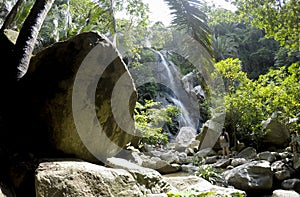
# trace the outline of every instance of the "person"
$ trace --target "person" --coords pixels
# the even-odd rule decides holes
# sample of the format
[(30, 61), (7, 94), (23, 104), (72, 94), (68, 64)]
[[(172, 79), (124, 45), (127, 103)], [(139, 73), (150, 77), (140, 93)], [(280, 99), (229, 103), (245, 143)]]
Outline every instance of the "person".
[(298, 152), (297, 151), (297, 133), (294, 131), (292, 131), (291, 134), (291, 140), (289, 144), (291, 148), (291, 151), (294, 153)]
[(201, 116), (198, 120), (198, 126), (196, 132), (198, 134), (200, 134), (202, 125), (202, 123)]
[(220, 142), (220, 145), (222, 149), (223, 158), (225, 158), (225, 157), (229, 158), (229, 154), (230, 154), (229, 152), (230, 140), (228, 132), (227, 133), (225, 128), (223, 128), (219, 138)]

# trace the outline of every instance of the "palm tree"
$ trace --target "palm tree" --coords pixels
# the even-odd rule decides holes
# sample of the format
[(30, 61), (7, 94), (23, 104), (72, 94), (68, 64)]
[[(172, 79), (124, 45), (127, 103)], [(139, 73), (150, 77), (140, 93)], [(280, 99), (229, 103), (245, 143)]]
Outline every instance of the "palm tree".
[(196, 0), (164, 0), (170, 8), (172, 10), (171, 14), (175, 16), (171, 23), (171, 25), (175, 26), (176, 28), (180, 30), (184, 30), (188, 33), (197, 41), (211, 54), (212, 54), (211, 45), (211, 39), (210, 37), (211, 31), (207, 23), (207, 18), (206, 14), (199, 9), (201, 5), (200, 1)]
[(218, 38), (215, 34), (213, 37), (213, 50), (215, 58), (217, 62), (225, 59), (231, 57), (237, 57), (238, 53), (238, 44), (232, 37), (226, 36), (218, 36)]
[[(33, 51), (34, 47), (39, 31), (48, 12), (53, 4), (54, 0), (37, 0), (34, 4), (28, 16), (24, 22), (12, 51), (11, 52), (10, 57), (14, 57), (5, 62), (12, 62), (6, 65), (10, 67), (6, 70), (10, 73), (1, 73), (4, 75), (8, 76), (10, 80), (19, 80), (24, 75), (28, 68), (31, 55)], [(8, 16), (4, 22), (3, 28), (1, 28), (0, 34), (4, 35), (4, 29), (9, 26), (12, 21), (12, 19), (16, 13), (16, 10), (20, 7), (23, 2), (22, 0), (19, 0), (15, 6), (8, 15)]]

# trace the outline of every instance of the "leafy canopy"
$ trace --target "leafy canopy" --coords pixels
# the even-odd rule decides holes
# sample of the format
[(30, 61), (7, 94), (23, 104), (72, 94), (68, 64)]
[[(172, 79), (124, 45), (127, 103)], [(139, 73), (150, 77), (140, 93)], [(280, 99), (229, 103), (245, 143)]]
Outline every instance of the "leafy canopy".
[[(142, 29), (146, 27), (148, 20), (148, 14), (149, 10), (147, 5), (141, 1), (137, 0), (78, 0), (74, 1), (68, 0), (56, 0), (48, 14), (39, 33), (37, 46), (38, 50), (56, 42), (62, 41), (83, 32), (96, 31), (106, 35), (113, 40), (113, 37), (117, 34), (121, 35), (127, 33), (124, 28), (120, 28), (117, 23), (116, 14), (119, 12), (126, 12), (129, 18), (127, 24), (122, 24), (128, 26), (128, 28), (132, 27)], [(18, 31), (19, 31), (34, 2), (33, 0), (28, 0), (23, 3), (10, 27)], [(9, 1), (0, 2), (0, 8), (8, 7)], [(3, 19), (0, 13), (0, 25)], [(129, 46), (126, 50), (131, 50)], [(12, 8), (9, 6), (8, 10)], [(12, 4), (15, 3), (11, 0)]]
[(288, 49), (292, 49), (300, 51), (300, 27), (299, 23), (300, 17), (300, 0), (259, 0), (261, 1), (254, 0), (231, 0), (237, 6), (238, 10), (238, 14), (241, 20), (248, 21), (253, 25), (261, 29), (264, 29), (267, 37), (274, 37), (275, 40), (279, 41), (281, 45), (287, 47)]

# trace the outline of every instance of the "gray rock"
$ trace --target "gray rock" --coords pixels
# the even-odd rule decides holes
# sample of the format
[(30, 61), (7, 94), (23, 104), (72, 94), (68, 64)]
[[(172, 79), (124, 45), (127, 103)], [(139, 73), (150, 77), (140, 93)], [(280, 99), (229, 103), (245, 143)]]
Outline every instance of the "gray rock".
[(147, 194), (146, 197), (168, 197), (166, 193), (162, 193), (160, 194)]
[(257, 153), (256, 149), (255, 149), (252, 147), (248, 147), (244, 149), (237, 155), (237, 157), (242, 158), (249, 159), (253, 159), (257, 157)]
[(288, 152), (281, 152), (283, 153), (279, 153), (279, 155), (281, 158), (282, 159), (292, 158), (292, 154)]
[(287, 170), (281, 170), (274, 173), (275, 178), (280, 181), (282, 181), (291, 177), (291, 175), (290, 171), (286, 169)]
[(205, 164), (212, 164), (216, 162), (217, 162), (217, 158), (219, 157), (216, 156), (210, 156), (212, 157), (207, 157), (205, 160)]
[(267, 151), (263, 152), (262, 152), (258, 154), (258, 158), (261, 160), (265, 160), (271, 162), (269, 163), (273, 163), (276, 159), (276, 158), (271, 152)]
[(292, 189), (299, 193), (300, 193), (300, 179), (295, 178), (293, 179), (288, 179), (283, 181), (281, 185), (283, 189), (289, 190)]
[[(163, 166), (159, 168), (156, 170), (162, 174), (169, 174), (181, 171), (181, 166), (177, 164), (173, 164), (165, 163), (166, 164), (162, 165)], [(164, 162), (163, 160), (162, 162)]]
[(233, 158), (231, 162), (231, 164), (233, 167), (237, 167), (238, 166), (246, 163), (248, 161), (244, 158)]
[(225, 171), (223, 174), (225, 178), (226, 181), (231, 185), (238, 189), (240, 189), (246, 191), (269, 190), (272, 188), (273, 184), (273, 174), (271, 171), (270, 163), (266, 161), (252, 161), (252, 162), (244, 164), (232, 169), (232, 170)]
[[(155, 169), (159, 169), (157, 168), (162, 167), (162, 164), (167, 164), (165, 165), (169, 164), (165, 161), (163, 161), (158, 157), (149, 157), (145, 156), (144, 155), (142, 164), (141, 166), (146, 168)], [(158, 163), (160, 162), (165, 162), (163, 163)]]
[(192, 162), (192, 157), (189, 156), (189, 158), (186, 153), (182, 152), (178, 154), (179, 162), (179, 164), (187, 164)]
[(194, 149), (190, 148), (186, 148), (184, 152), (189, 156), (191, 156), (195, 155), (195, 153)]
[(295, 153), (297, 154), (294, 154), (293, 159), (293, 168), (296, 170), (300, 171), (300, 154), (299, 153)]
[(209, 120), (204, 123), (201, 133), (195, 138), (200, 141), (198, 150), (209, 148), (219, 149), (220, 147), (218, 141), (220, 133), (224, 124), (223, 125), (225, 118), (225, 114), (222, 113), (218, 114), (217, 114)]
[(297, 192), (289, 190), (284, 190), (278, 189), (280, 190), (274, 190), (273, 193), (272, 197), (300, 197), (300, 193), (299, 195)]
[(36, 121), (33, 126), (41, 126), (36, 130), (48, 132), (44, 136), (48, 140), (45, 144), (51, 143), (55, 150), (92, 162), (105, 161), (106, 158), (114, 156), (122, 150), (127, 144), (135, 139), (135, 128), (133, 118), (133, 112), (137, 97), (136, 90), (131, 77), (117, 50), (105, 36), (92, 32), (86, 32), (78, 35), (67, 41), (54, 44), (43, 51), (37, 54), (32, 58), (29, 69), (23, 80), (25, 89), (28, 89), (30, 100), (34, 102), (31, 110), (36, 114)]
[(239, 152), (246, 147), (244, 143), (240, 142), (238, 142), (237, 145), (236, 150)]
[(198, 194), (206, 192), (215, 192), (214, 196), (232, 196), (232, 193), (238, 193), (242, 195), (242, 196), (246, 196), (246, 194), (244, 191), (232, 188), (227, 188), (214, 185), (204, 179), (197, 176), (180, 176), (176, 177), (168, 177), (164, 179), (171, 184), (178, 191), (186, 192), (190, 192), (193, 191), (193, 193)]
[(163, 160), (168, 161), (166, 162), (173, 163), (179, 161), (178, 155), (177, 154), (179, 153), (171, 150), (165, 152), (164, 152), (163, 152), (160, 154), (160, 158)]
[(221, 159), (217, 161), (217, 162), (213, 164), (214, 167), (219, 168), (227, 168), (231, 163), (232, 159), (231, 158), (229, 159)]
[(196, 132), (194, 128), (190, 127), (182, 127), (178, 133), (175, 139), (177, 143), (183, 145), (184, 147), (188, 147), (195, 139), (196, 135)]
[(204, 148), (206, 149), (202, 149), (197, 152), (195, 156), (199, 157), (203, 157), (212, 156), (216, 155), (216, 152), (211, 148)]
[(123, 169), (127, 171), (132, 174), (132, 176), (136, 179), (139, 184), (143, 185), (151, 191), (151, 193), (160, 193), (165, 192), (170, 190), (170, 185), (162, 179), (162, 178), (161, 174), (157, 171), (156, 170), (143, 167), (139, 166), (124, 159), (118, 158), (108, 158), (107, 161), (107, 166), (118, 169)]
[(199, 171), (199, 167), (192, 165), (181, 165), (182, 171), (185, 172), (192, 174), (194, 174)]
[(132, 156), (134, 163), (139, 164), (137, 165), (142, 166), (143, 162), (143, 160), (140, 156), (139, 153), (133, 152), (132, 152), (131, 156)]
[(281, 123), (276, 117), (272, 117), (262, 122), (263, 129), (268, 130), (270, 131), (268, 132), (267, 132), (263, 138), (264, 143), (268, 144), (270, 146), (274, 146), (277, 148), (282, 148), (287, 147), (290, 139), (290, 136), (289, 131), (285, 124)]
[(271, 164), (271, 170), (275, 172), (278, 171), (286, 169), (286, 165), (283, 161), (279, 160), (281, 161), (275, 161), (275, 162)]
[(109, 196), (107, 197), (121, 196), (125, 197), (130, 196), (142, 196), (144, 192), (147, 193), (151, 193), (148, 187), (142, 187), (128, 171), (121, 169), (113, 169), (81, 161), (57, 161), (55, 162), (46, 162), (40, 163), (36, 171), (35, 180), (36, 197), (65, 196), (79, 197), (86, 196)]

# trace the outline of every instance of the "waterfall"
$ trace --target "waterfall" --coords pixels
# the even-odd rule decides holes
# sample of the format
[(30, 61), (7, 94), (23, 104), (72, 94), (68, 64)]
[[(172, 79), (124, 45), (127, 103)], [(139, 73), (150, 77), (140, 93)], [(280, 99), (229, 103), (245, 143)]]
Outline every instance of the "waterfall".
[(166, 60), (166, 52), (162, 52), (154, 50), (155, 49), (150, 49), (159, 56), (160, 60), (157, 65), (156, 72), (158, 81), (172, 91), (167, 93), (169, 94), (166, 99), (168, 102), (178, 107), (181, 111), (179, 122), (179, 127), (192, 127), (196, 130), (198, 122), (199, 116), (199, 109), (198, 102), (191, 97), (186, 91), (181, 80), (183, 76), (182, 75), (174, 63)]
[(142, 66), (138, 67), (129, 67), (131, 75), (135, 82), (136, 88), (142, 87), (148, 84), (156, 84), (155, 96), (151, 89), (148, 95), (149, 99), (159, 102), (164, 106), (170, 105), (177, 106), (180, 110), (180, 116), (176, 120), (175, 128), (164, 127), (164, 129), (171, 134), (172, 139), (182, 127), (192, 127), (196, 131), (199, 123), (200, 115), (199, 104), (199, 100), (195, 94), (192, 95), (193, 91), (188, 91), (184, 85), (185, 85), (182, 79), (183, 77), (177, 66), (166, 58), (168, 54), (166, 51), (158, 51), (151, 48), (147, 48), (146, 50), (151, 50), (156, 56), (149, 61), (143, 62)]
[(189, 116), (189, 113), (185, 106), (184, 106), (182, 102), (181, 102), (175, 98), (172, 98), (172, 100), (176, 106), (180, 108), (181, 112), (181, 115), (182, 119), (181, 120), (182, 126), (189, 126), (194, 127), (194, 124)]

